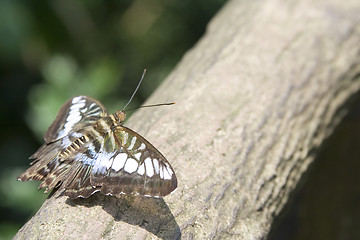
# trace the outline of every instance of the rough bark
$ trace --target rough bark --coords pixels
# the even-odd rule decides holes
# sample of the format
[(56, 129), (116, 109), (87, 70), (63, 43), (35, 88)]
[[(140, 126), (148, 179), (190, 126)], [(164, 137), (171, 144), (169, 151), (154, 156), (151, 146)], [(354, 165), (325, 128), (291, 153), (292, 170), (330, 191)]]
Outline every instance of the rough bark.
[(260, 1), (242, 1), (232, 0), (224, 7), (211, 22), (205, 35), (193, 49), (188, 52), (179, 64), (148, 102), (177, 101), (176, 106), (139, 110), (126, 124), (147, 138), (169, 159), (177, 174), (179, 186), (175, 192), (161, 199), (135, 197), (113, 198), (97, 194), (89, 199), (70, 200), (58, 193), (47, 200), (36, 214), (16, 235), (15, 239), (72, 239), (142, 239), (147, 238), (182, 239), (262, 239), (266, 237), (274, 218), (287, 202), (289, 194), (296, 186), (301, 176), (313, 160), (319, 147), (332, 132), (347, 111), (347, 103), (360, 88), (360, 2), (356, 0), (347, 1), (325, 0), (283, 1), (278, 0)]

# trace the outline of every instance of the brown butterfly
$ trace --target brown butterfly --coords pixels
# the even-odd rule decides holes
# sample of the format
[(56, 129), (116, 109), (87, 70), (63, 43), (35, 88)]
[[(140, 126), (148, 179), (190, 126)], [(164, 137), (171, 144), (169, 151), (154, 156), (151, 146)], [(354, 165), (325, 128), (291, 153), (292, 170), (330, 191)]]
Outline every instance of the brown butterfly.
[(122, 125), (126, 116), (125, 111), (117, 111), (113, 114), (109, 115), (106, 109), (99, 101), (87, 96), (79, 96), (70, 99), (63, 104), (55, 120), (44, 135), (44, 143), (37, 152), (29, 158), (35, 159), (31, 164), (32, 166), (19, 176), (18, 180), (24, 181), (35, 180), (42, 181), (39, 188), (46, 188), (45, 193), (54, 188), (63, 189), (65, 195), (71, 198), (81, 197), (86, 198), (98, 191), (106, 195), (132, 194), (153, 197), (160, 197), (171, 193), (177, 186), (177, 179), (173, 169), (166, 159), (151, 143), (134, 131)]

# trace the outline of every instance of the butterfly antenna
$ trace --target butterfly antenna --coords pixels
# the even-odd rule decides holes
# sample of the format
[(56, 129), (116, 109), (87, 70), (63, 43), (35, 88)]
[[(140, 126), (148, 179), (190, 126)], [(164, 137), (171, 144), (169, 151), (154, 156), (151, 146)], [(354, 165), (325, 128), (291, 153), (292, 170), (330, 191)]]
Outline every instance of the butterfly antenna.
[(172, 105), (177, 103), (175, 102), (172, 102), (168, 103), (163, 103), (157, 104), (145, 105), (138, 107), (127, 110), (128, 111), (130, 111), (141, 108), (154, 107), (159, 106)]
[(139, 82), (137, 86), (130, 99), (124, 107), (123, 110), (124, 112), (126, 108), (132, 100), (140, 86), (144, 78), (146, 71), (146, 69), (144, 69), (143, 73)]

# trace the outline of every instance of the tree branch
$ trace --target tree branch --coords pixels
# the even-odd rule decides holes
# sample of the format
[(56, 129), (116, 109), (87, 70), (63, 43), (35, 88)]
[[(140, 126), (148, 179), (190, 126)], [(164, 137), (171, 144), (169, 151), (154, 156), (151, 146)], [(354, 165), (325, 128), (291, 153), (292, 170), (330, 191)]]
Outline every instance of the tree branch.
[(176, 106), (140, 110), (135, 113), (127, 125), (145, 137), (161, 151), (172, 164), (177, 174), (179, 186), (176, 191), (163, 199), (154, 199), (138, 197), (126, 197), (118, 199), (97, 194), (89, 199), (70, 200), (58, 193), (47, 200), (36, 214), (16, 235), (14, 239), (60, 239), (64, 236), (69, 239), (143, 239), (148, 237), (196, 239), (213, 238), (261, 239), (266, 237), (273, 220), (282, 208), (304, 172), (313, 160), (320, 145), (332, 132), (347, 111), (346, 104), (360, 88), (360, 2), (356, 0), (348, 1), (325, 0), (285, 1), (240, 1), (232, 0), (220, 11), (210, 24), (204, 37), (182, 60), (173, 72), (150, 99), (149, 103), (176, 101)]

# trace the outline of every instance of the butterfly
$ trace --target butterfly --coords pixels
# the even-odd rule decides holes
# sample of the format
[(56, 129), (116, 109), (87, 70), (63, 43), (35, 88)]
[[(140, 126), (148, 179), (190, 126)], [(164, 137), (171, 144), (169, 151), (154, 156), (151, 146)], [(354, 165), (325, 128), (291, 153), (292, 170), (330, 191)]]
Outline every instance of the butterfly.
[(19, 176), (17, 180), (24, 181), (35, 180), (42, 181), (38, 189), (45, 188), (45, 193), (55, 188), (64, 191), (64, 195), (72, 199), (80, 197), (87, 198), (97, 191), (107, 195), (118, 196), (122, 194), (140, 195), (150, 197), (160, 197), (170, 194), (177, 186), (177, 179), (173, 169), (168, 161), (155, 147), (139, 134), (123, 125), (126, 115), (125, 111), (118, 111), (109, 115), (106, 108), (96, 99), (86, 96), (78, 96), (70, 99), (63, 104), (54, 121), (48, 129), (44, 136), (44, 144), (29, 158), (34, 160), (29, 168)]

